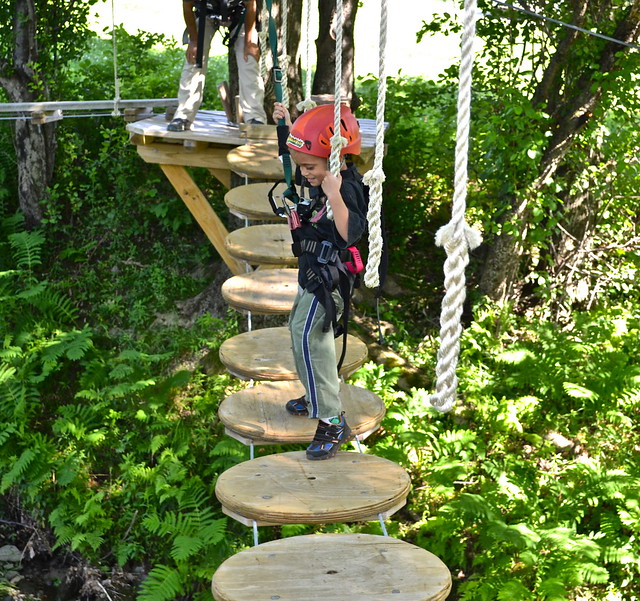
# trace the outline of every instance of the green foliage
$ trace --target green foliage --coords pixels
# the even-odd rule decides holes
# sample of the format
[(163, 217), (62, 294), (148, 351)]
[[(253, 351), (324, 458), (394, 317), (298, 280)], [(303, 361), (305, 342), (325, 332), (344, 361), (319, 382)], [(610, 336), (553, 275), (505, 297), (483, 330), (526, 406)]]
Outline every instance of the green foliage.
[(577, 589), (588, 599), (636, 599), (640, 593), (637, 585), (640, 562), (639, 464), (637, 450), (640, 440), (635, 424), (640, 404), (639, 322), (637, 315), (620, 308), (610, 313), (579, 313), (572, 327), (564, 329), (550, 322), (526, 323), (510, 312), (479, 306), (473, 323), (464, 331), (459, 368), (461, 401), (455, 415), (440, 415), (429, 407), (426, 390), (398, 391), (393, 378), (383, 370), (368, 368), (357, 373), (362, 383), (374, 379), (389, 406), (381, 437), (370, 442), (370, 451), (400, 462), (412, 471), (414, 488), (410, 508), (418, 518), (404, 525), (404, 536), (438, 555), (456, 576), (454, 598), (477, 601), (509, 599), (547, 600), (575, 599)]
[(166, 598), (156, 584), (163, 573), (179, 589), (196, 596), (206, 589), (213, 570), (232, 550), (232, 541), (242, 544), (241, 533), (229, 538), (225, 518), (211, 504), (215, 479), (222, 470), (245, 458), (246, 450), (237, 442), (218, 443), (222, 431), (215, 419), (217, 405), (226, 394), (231, 380), (226, 376), (210, 376), (169, 367), (180, 353), (213, 351), (231, 334), (221, 321), (208, 318), (197, 323), (192, 332), (175, 336), (162, 353), (148, 353), (132, 344), (119, 348), (88, 327), (76, 328), (77, 313), (69, 299), (48, 282), (41, 280), (38, 268), (42, 260), (44, 237), (40, 231), (21, 232), (19, 219), (13, 218), (2, 221), (4, 244), (0, 246), (2, 260), (0, 318), (5, 333), (0, 358), (0, 494), (10, 493), (22, 499), (25, 508), (46, 518), (56, 538), (55, 547), (67, 547), (96, 562), (110, 555), (119, 565), (151, 559), (155, 567), (142, 592), (143, 599)]

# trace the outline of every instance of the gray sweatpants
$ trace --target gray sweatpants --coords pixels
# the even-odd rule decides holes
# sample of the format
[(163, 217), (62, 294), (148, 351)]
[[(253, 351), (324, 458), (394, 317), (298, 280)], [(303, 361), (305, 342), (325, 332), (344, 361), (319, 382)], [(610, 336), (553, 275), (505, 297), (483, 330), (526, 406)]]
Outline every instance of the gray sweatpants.
[[(340, 415), (342, 409), (339, 393), (340, 382), (337, 372), (337, 362), (334, 333), (331, 327), (327, 333), (322, 331), (325, 315), (325, 309), (314, 295), (300, 288), (291, 311), (289, 322), (293, 352), (297, 374), (305, 389), (305, 396), (309, 406), (309, 418), (328, 418)], [(338, 289), (332, 293), (339, 317), (343, 310), (343, 302)]]

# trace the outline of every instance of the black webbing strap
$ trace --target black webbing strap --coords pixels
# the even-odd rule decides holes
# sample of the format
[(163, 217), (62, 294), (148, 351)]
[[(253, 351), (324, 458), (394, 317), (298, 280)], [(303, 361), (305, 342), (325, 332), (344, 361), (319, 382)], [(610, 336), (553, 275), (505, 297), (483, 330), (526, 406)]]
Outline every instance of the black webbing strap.
[(206, 24), (207, 14), (207, 0), (198, 0), (197, 5), (198, 9), (198, 20), (197, 25), (198, 31), (196, 55), (195, 63), (197, 68), (202, 68), (203, 64), (203, 60), (204, 44)]
[[(281, 103), (283, 99), (283, 89), (282, 85), (283, 79), (282, 71), (279, 66), (278, 57), (277, 28), (272, 12), (273, 0), (265, 0), (269, 15), (268, 32), (269, 41), (273, 62), (273, 67), (272, 71), (273, 75), (274, 89), (276, 100)], [(288, 129), (284, 119), (279, 119), (277, 125), (280, 155), (282, 159), (284, 171), (285, 179), (290, 188), (292, 184), (292, 171), (291, 158), (286, 145), (286, 138), (288, 135)], [(281, 142), (281, 136), (284, 136), (284, 143)], [(287, 18), (285, 14), (282, 18)], [(286, 136), (283, 134), (286, 130)]]

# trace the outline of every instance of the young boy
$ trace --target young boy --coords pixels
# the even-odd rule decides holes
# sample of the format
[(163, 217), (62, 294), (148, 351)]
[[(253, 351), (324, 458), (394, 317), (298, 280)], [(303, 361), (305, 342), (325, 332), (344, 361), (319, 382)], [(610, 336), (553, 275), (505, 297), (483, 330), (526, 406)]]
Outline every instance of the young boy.
[[(275, 121), (283, 119), (290, 128), (287, 146), (309, 191), (310, 204), (299, 210), (300, 226), (294, 230), (294, 252), (299, 258), (299, 289), (290, 316), (289, 325), (297, 374), (305, 389), (304, 397), (289, 401), (285, 407), (290, 414), (319, 419), (315, 435), (305, 454), (309, 460), (323, 460), (335, 456), (340, 446), (351, 438), (351, 431), (343, 415), (339, 392), (334, 330), (330, 326), (336, 324), (344, 308), (342, 289), (351, 287), (355, 277), (344, 265), (350, 258), (348, 248), (356, 243), (366, 229), (366, 201), (361, 177), (354, 166), (346, 163), (345, 154), (360, 154), (361, 138), (358, 124), (348, 107), (342, 106), (340, 134), (348, 140), (341, 151), (342, 163), (339, 176), (332, 175), (328, 164), (334, 127), (334, 106), (322, 105), (306, 111), (292, 125), (288, 110), (280, 103), (275, 103), (273, 115)], [(334, 220), (327, 218), (327, 202), (331, 208)]]

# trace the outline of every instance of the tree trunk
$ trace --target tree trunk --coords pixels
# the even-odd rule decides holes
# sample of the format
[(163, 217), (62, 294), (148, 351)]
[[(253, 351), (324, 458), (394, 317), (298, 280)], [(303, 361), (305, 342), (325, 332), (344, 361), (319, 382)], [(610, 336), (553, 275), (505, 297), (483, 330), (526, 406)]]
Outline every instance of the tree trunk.
[[(35, 125), (28, 118), (16, 120), (13, 132), (17, 160), (18, 176), (19, 206), (24, 215), (27, 226), (32, 227), (40, 224), (43, 216), (41, 202), (45, 197), (52, 177), (55, 159), (56, 141), (54, 124)], [(30, 102), (47, 99), (47, 86), (40, 73), (36, 73), (32, 66), (38, 63), (38, 55), (36, 41), (36, 14), (33, 0), (15, 0), (13, 31), (15, 42), (12, 65), (8, 60), (0, 61), (0, 84), (6, 92), (11, 102)]]
[[(319, 33), (316, 42), (317, 55), (316, 68), (312, 91), (313, 94), (335, 94), (335, 13), (336, 3), (332, 0), (318, 0), (319, 14)], [(342, 73), (341, 97), (351, 103), (354, 109), (355, 95), (354, 56), (355, 52), (354, 43), (354, 29), (358, 0), (344, 0), (343, 24)]]
[[(572, 51), (563, 42), (558, 46), (557, 57), (552, 58), (538, 88), (533, 97), (538, 105), (542, 104), (554, 110), (547, 130), (553, 133), (542, 157), (537, 178), (531, 187), (533, 193), (543, 188), (556, 173), (577, 135), (588, 123), (602, 96), (601, 82), (597, 79), (598, 75), (615, 70), (622, 53), (628, 52), (628, 47), (607, 41), (598, 57), (593, 57), (600, 67), (597, 74), (586, 73), (574, 84), (572, 92), (558, 90), (567, 84), (560, 75), (560, 65)], [(523, 244), (530, 226), (530, 208), (526, 199), (504, 199), (510, 208), (504, 214), (502, 221), (511, 223), (513, 233), (502, 233), (489, 248), (480, 281), (480, 290), (496, 301), (516, 300), (519, 292), (515, 287), (523, 261)], [(634, 43), (640, 31), (640, 0), (634, 0), (626, 16), (620, 20), (612, 37), (628, 43)], [(574, 14), (582, 14), (581, 10), (587, 3), (583, 0), (578, 2)], [(561, 95), (568, 100), (564, 102), (557, 102)], [(575, 36), (570, 33), (569, 38), (575, 41)]]

